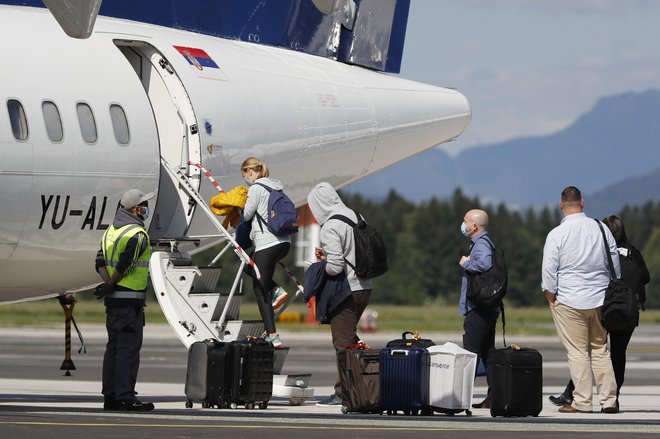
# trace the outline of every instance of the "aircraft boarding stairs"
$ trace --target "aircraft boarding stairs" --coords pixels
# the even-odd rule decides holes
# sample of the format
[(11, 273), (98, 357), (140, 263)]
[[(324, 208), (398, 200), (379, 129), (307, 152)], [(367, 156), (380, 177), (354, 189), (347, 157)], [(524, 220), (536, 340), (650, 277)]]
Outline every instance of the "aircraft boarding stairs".
[[(210, 339), (225, 341), (241, 340), (251, 337), (258, 338), (265, 334), (263, 322), (240, 320), (240, 310), (243, 297), (242, 286), (243, 270), (247, 264), (251, 265), (259, 277), (258, 270), (251, 258), (236, 242), (182, 172), (171, 168), (163, 158), (163, 166), (172, 178), (204, 212), (220, 232), (217, 237), (227, 242), (224, 247), (207, 267), (195, 266), (191, 257), (178, 249), (180, 242), (200, 240), (193, 238), (181, 238), (163, 239), (153, 242), (154, 248), (149, 265), (152, 284), (160, 306), (168, 322), (187, 349), (195, 342)], [(289, 348), (275, 349), (273, 396), (287, 398), (291, 404), (298, 405), (314, 395), (314, 389), (308, 386), (312, 374), (290, 375), (280, 375)], [(219, 262), (224, 257), (231, 256), (230, 248), (238, 257), (240, 264), (229, 292), (220, 292), (218, 286), (223, 270)], [(295, 297), (291, 297), (275, 314), (276, 319), (296, 297), (302, 294), (302, 285), (291, 275), (298, 287)]]

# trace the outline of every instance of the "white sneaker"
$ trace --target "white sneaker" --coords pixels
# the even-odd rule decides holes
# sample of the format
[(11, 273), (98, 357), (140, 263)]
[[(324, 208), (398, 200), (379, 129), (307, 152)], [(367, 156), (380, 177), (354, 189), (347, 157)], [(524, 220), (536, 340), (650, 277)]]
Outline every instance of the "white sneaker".
[(282, 287), (278, 287), (276, 291), (273, 294), (272, 304), (272, 308), (275, 310), (279, 309), (286, 301), (288, 298), (288, 294)]

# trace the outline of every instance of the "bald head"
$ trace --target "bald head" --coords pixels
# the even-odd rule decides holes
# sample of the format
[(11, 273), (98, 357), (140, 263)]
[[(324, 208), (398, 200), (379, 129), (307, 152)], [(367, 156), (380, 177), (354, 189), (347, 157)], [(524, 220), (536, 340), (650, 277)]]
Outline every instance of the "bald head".
[(477, 224), (479, 228), (485, 230), (488, 225), (488, 215), (485, 211), (478, 209), (472, 209), (465, 214), (464, 220)]
[(472, 209), (466, 213), (463, 220), (465, 224), (468, 234), (467, 236), (471, 237), (479, 233), (486, 231), (488, 224), (488, 215), (485, 211), (478, 209)]

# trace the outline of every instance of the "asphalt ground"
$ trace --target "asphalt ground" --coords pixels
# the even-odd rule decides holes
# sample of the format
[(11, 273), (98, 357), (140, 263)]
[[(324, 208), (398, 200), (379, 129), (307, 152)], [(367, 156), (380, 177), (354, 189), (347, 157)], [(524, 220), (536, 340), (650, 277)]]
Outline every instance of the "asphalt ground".
[[(507, 337), (508, 342), (538, 349), (544, 357), (544, 406), (539, 418), (492, 418), (488, 410), (474, 409), (470, 418), (463, 413), (451, 417), (443, 415), (424, 416), (341, 414), (339, 406), (316, 406), (316, 399), (330, 394), (336, 373), (329, 332), (282, 333), (283, 342), (291, 349), (282, 373), (311, 373), (315, 397), (298, 406), (290, 405), (286, 398), (273, 397), (267, 409), (203, 409), (198, 404), (190, 409), (185, 408), (184, 386), (188, 353), (167, 326), (147, 325), (137, 388), (141, 400), (155, 402), (156, 410), (149, 413), (122, 413), (103, 411), (100, 390), (101, 365), (106, 333), (101, 325), (81, 326), (88, 353), (78, 353), (79, 341), (73, 340), (75, 370), (67, 377), (60, 369), (64, 356), (63, 328), (0, 328), (0, 438), (35, 438), (51, 437), (74, 438), (115, 438), (125, 435), (133, 437), (194, 438), (210, 435), (235, 438), (289, 437), (294, 438), (336, 437), (375, 438), (393, 435), (398, 438), (447, 436), (460, 438), (486, 434), (492, 438), (525, 437), (580, 437), (597, 435), (601, 437), (623, 437), (633, 433), (660, 435), (660, 341), (658, 326), (641, 326), (636, 332), (629, 348), (626, 382), (620, 399), (622, 412), (615, 415), (600, 414), (597, 395), (594, 395), (594, 412), (590, 414), (561, 414), (547, 399), (548, 395), (560, 393), (568, 377), (566, 356), (556, 337)], [(400, 334), (371, 333), (362, 337), (374, 347), (380, 347)], [(423, 334), (437, 343), (452, 341), (460, 344), (460, 334)], [(486, 394), (485, 380), (479, 377), (475, 383), (474, 400), (478, 401)]]

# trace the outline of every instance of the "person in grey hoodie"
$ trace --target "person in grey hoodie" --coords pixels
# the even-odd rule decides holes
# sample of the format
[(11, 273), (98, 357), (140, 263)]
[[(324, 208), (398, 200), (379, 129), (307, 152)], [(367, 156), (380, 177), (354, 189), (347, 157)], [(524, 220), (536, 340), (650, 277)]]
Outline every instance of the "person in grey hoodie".
[[(348, 297), (329, 314), (333, 345), (337, 353), (348, 346), (360, 342), (356, 332), (359, 320), (370, 301), (372, 289), (372, 283), (370, 279), (358, 277), (352, 267), (356, 266), (354, 237), (352, 227), (339, 219), (330, 219), (334, 215), (342, 215), (357, 223), (358, 219), (355, 212), (346, 206), (332, 186), (328, 183), (322, 181), (312, 189), (308, 196), (308, 204), (313, 215), (321, 227), (320, 238), (322, 248), (316, 248), (316, 258), (326, 261), (326, 273), (331, 276), (335, 276), (343, 272), (346, 273), (352, 294)], [(318, 405), (338, 405), (342, 403), (340, 381), (336, 381), (334, 394), (320, 401)], [(339, 363), (336, 364), (339, 372)]]
[(264, 186), (276, 190), (284, 190), (281, 181), (269, 178), (269, 170), (266, 164), (253, 157), (248, 157), (241, 166), (241, 172), (249, 188), (243, 214), (246, 221), (251, 221), (252, 227), (250, 235), (255, 248), (252, 258), (260, 272), (261, 278), (260, 282), (253, 276), (253, 287), (257, 300), (258, 307), (268, 335), (265, 339), (272, 343), (275, 348), (281, 347), (282, 343), (276, 329), (273, 309), (279, 307), (287, 298), (287, 293), (273, 281), (273, 276), (277, 263), (287, 255), (290, 248), (291, 238), (287, 236), (277, 236), (270, 232), (266, 226), (268, 218), (268, 203), (270, 192)]

